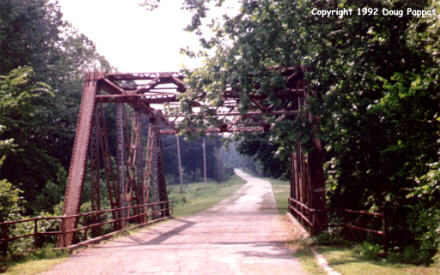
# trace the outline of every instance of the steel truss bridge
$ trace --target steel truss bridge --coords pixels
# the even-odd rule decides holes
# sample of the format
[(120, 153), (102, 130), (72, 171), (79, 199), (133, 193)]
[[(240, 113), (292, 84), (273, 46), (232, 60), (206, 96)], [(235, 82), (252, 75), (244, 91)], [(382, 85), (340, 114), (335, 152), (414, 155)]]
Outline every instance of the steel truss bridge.
[[(101, 211), (100, 190), (100, 170), (104, 170), (107, 189), (112, 209), (168, 201), (162, 152), (161, 135), (178, 133), (181, 117), (188, 115), (180, 113), (170, 114), (164, 112), (165, 105), (169, 107), (179, 103), (179, 97), (188, 89), (184, 82), (184, 75), (176, 72), (142, 73), (113, 73), (91, 72), (86, 75), (65, 195), (64, 216), (74, 216), (62, 221), (63, 231), (67, 232), (59, 241), (59, 247), (71, 246), (73, 239), (73, 235), (77, 222), (81, 198), (88, 162), (90, 173), (92, 211)], [(303, 77), (305, 68), (294, 67), (290, 68), (275, 68), (285, 79), (285, 89), (274, 89), (270, 92), (280, 100), (282, 109), (278, 109), (269, 103), (269, 95), (249, 94), (250, 105), (245, 113), (239, 111), (240, 92), (231, 88), (225, 90), (221, 96), (223, 103), (221, 107), (209, 109), (217, 118), (216, 125), (209, 125), (201, 131), (208, 133), (241, 132), (257, 132), (270, 131), (272, 126), (267, 121), (267, 117), (276, 117), (276, 120), (291, 119), (298, 114), (300, 108), (305, 107), (310, 93), (305, 87)], [(324, 229), (319, 226), (327, 224), (327, 215), (325, 211), (325, 193), (322, 163), (322, 148), (319, 140), (312, 135), (313, 149), (304, 155), (300, 141), (292, 150), (291, 173), (291, 198), (313, 209), (317, 209), (322, 212), (313, 215), (312, 234)], [(116, 132), (116, 169), (114, 169), (111, 158), (108, 131), (109, 126), (105, 123), (103, 103), (114, 104), (116, 123), (112, 126)], [(192, 112), (197, 115), (203, 108), (204, 93), (200, 93), (199, 100), (192, 102)], [(163, 216), (169, 216), (169, 204), (163, 203), (154, 207), (166, 210), (159, 213)], [(127, 211), (113, 212), (115, 220), (117, 215), (126, 216)], [(141, 130), (148, 126), (148, 135), (144, 138)], [(149, 119), (148, 125), (144, 125), (145, 118)], [(139, 208), (138, 213), (149, 209)], [(118, 227), (125, 226), (123, 221)], [(127, 108), (132, 112), (127, 115)], [(201, 129), (187, 129), (196, 131)]]
[[(269, 132), (274, 125), (267, 121), (280, 121), (286, 119), (292, 119), (299, 114), (299, 110), (304, 110), (311, 92), (306, 89), (304, 79), (305, 68), (301, 67), (279, 67), (269, 69), (277, 72), (284, 78), (285, 88), (271, 88), (268, 94), (250, 93), (248, 111), (239, 110), (240, 102), (240, 91), (232, 88), (227, 88), (221, 95), (222, 105), (218, 107), (207, 107), (204, 102), (205, 93), (200, 92), (196, 100), (191, 103), (191, 113), (165, 112), (164, 108), (172, 108), (179, 103), (179, 97), (189, 89), (184, 83), (185, 74), (174, 72), (142, 73), (114, 73), (90, 72), (86, 74), (65, 194), (63, 216), (58, 218), (60, 222), (58, 231), (46, 233), (58, 235), (58, 247), (70, 247), (76, 242), (75, 235), (80, 229), (91, 230), (93, 236), (101, 236), (101, 225), (112, 223), (115, 231), (120, 230), (132, 223), (144, 224), (151, 220), (159, 220), (172, 215), (172, 202), (168, 201), (161, 140), (161, 135), (177, 134), (183, 117), (190, 115), (202, 115), (207, 109), (216, 119), (214, 123), (208, 124), (203, 128), (185, 129), (189, 131), (202, 131), (206, 133)], [(312, 147), (307, 153), (303, 153), (303, 146), (299, 140), (291, 151), (290, 178), (290, 211), (310, 228), (313, 235), (326, 228), (328, 223), (325, 201), (325, 187), (322, 163), (322, 147), (319, 139), (311, 135)], [(80, 205), (86, 177), (88, 179), (92, 208), (92, 212), (85, 214), (80, 213)], [(101, 185), (106, 187), (112, 210), (101, 210)], [(115, 122), (110, 125), (106, 119), (105, 112), (114, 112)], [(79, 220), (87, 215), (87, 225), (79, 229)], [(102, 222), (102, 216), (106, 213), (112, 215), (113, 219), (107, 222)], [(269, 98), (275, 96), (281, 104), (271, 105)], [(112, 143), (108, 136), (110, 131), (116, 134), (116, 142)], [(316, 123), (309, 114), (301, 112), (311, 124)], [(115, 164), (111, 152), (116, 152)], [(7, 231), (3, 240), (9, 241)], [(143, 129), (148, 129), (148, 134), (144, 136)], [(253, 84), (257, 91), (259, 84)]]

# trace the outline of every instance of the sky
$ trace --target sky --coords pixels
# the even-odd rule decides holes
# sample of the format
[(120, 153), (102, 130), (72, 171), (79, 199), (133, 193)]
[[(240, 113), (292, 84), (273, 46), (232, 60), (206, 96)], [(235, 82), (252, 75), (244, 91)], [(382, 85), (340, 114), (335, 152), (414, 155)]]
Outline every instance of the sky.
[(188, 46), (192, 49), (198, 49), (198, 39), (196, 35), (183, 30), (190, 21), (192, 16), (187, 12), (181, 9), (181, 0), (162, 0), (159, 8), (153, 11), (148, 11), (144, 8), (139, 6), (140, 0), (58, 0), (65, 19), (70, 22), (79, 32), (84, 34), (95, 43), (98, 52), (106, 58), (119, 72), (159, 72), (178, 71), (184, 65), (188, 68), (194, 68), (201, 65), (201, 60), (194, 60), (180, 54), (180, 49)]

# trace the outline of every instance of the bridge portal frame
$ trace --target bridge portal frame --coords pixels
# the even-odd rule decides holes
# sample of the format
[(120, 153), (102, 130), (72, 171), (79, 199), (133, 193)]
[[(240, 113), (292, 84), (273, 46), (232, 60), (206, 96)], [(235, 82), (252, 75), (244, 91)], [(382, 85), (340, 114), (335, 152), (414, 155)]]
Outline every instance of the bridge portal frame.
[[(116, 73), (88, 72), (85, 79), (65, 195), (63, 215), (69, 217), (79, 213), (82, 192), (87, 169), (87, 161), (90, 160), (92, 195), (92, 210), (100, 210), (100, 172), (104, 169), (108, 192), (112, 208), (121, 208), (132, 202), (141, 205), (149, 201), (168, 201), (167, 195), (160, 134), (177, 134), (179, 119), (187, 114), (169, 115), (163, 112), (163, 105), (168, 104), (178, 104), (179, 96), (187, 90), (183, 74), (174, 72), (144, 73)], [(267, 103), (269, 95), (259, 94), (250, 94), (250, 109), (243, 114), (238, 108), (240, 100), (240, 92), (228, 88), (222, 93), (223, 106), (214, 110), (218, 120), (216, 125), (211, 125), (201, 131), (206, 133), (241, 132), (267, 132), (274, 126), (264, 118), (275, 117), (277, 122), (298, 115), (300, 109), (306, 107), (310, 92), (306, 90), (303, 77), (305, 69), (301, 67), (278, 67), (271, 70), (279, 70), (286, 80), (286, 89), (274, 89), (270, 91), (286, 103), (282, 109), (275, 109), (274, 105)], [(311, 230), (312, 234), (318, 234), (327, 223), (327, 217), (325, 199), (325, 187), (322, 163), (322, 146), (319, 139), (311, 135), (312, 149), (307, 153), (302, 152), (302, 145), (299, 141), (291, 152), (290, 181), (291, 197), (314, 209), (318, 209), (320, 214), (315, 215)], [(116, 103), (117, 168), (115, 173), (110, 152), (108, 134), (103, 112), (102, 103)], [(58, 247), (69, 247), (74, 239), (73, 231), (78, 221), (74, 217), (63, 220), (61, 226), (64, 236), (58, 240)], [(126, 138), (124, 106), (131, 106), (134, 112), (130, 138)], [(146, 148), (142, 147), (142, 116), (149, 118)], [(193, 102), (194, 109), (202, 106), (202, 102)], [(120, 223), (116, 229), (122, 229), (126, 224)], [(306, 113), (311, 123), (315, 125), (312, 117)], [(123, 211), (114, 215), (124, 216)], [(98, 230), (91, 234), (99, 234)]]

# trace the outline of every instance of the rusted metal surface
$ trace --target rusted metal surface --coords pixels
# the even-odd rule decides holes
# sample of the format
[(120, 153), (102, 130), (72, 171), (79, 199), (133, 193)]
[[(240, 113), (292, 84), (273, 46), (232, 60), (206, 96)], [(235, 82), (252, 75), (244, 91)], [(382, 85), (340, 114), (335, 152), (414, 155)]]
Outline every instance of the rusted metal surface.
[[(167, 201), (167, 197), (161, 140), (161, 134), (177, 134), (181, 117), (186, 115), (176, 111), (172, 115), (164, 113), (164, 104), (172, 105), (178, 102), (179, 95), (187, 90), (182, 73), (174, 72), (130, 73), (117, 73), (107, 74), (94, 72), (87, 74), (83, 96), (66, 192), (66, 200), (63, 218), (60, 229), (64, 233), (59, 240), (59, 246), (70, 246), (78, 219), (73, 215), (78, 213), (88, 151), (90, 140), (90, 165), (92, 192), (92, 209), (100, 210), (100, 170), (104, 170), (111, 208), (120, 210), (112, 213), (113, 220), (123, 223), (119, 225), (114, 222), (115, 230), (128, 221), (127, 217), (131, 215), (126, 207), (134, 205), (143, 205), (148, 202)], [(224, 105), (216, 107), (207, 107), (204, 93), (200, 91), (192, 105), (194, 115), (202, 115), (200, 110), (207, 110), (216, 116), (217, 122), (201, 129), (186, 129), (190, 131), (202, 131), (207, 133), (242, 132), (268, 132), (278, 122), (298, 115), (298, 111), (306, 105), (308, 95), (303, 82), (304, 67), (272, 67), (268, 71), (279, 71), (286, 80), (286, 88), (273, 88), (270, 92), (282, 102), (282, 108), (275, 108), (274, 104), (270, 103), (268, 94), (255, 92), (248, 95), (250, 102), (246, 113), (239, 109), (240, 91), (228, 87), (221, 95)], [(324, 182), (319, 172), (320, 159), (318, 153), (304, 154), (299, 143), (292, 165), (292, 194), (307, 206), (322, 207), (322, 192), (318, 194), (315, 190)], [(116, 144), (111, 148), (102, 104), (113, 103), (116, 107), (115, 115)], [(142, 114), (150, 119), (146, 141), (142, 142)], [(143, 215), (148, 210), (141, 207), (130, 211), (140, 218), (137, 222), (145, 222)], [(102, 219), (98, 211), (94, 218), (83, 222), (93, 224)], [(124, 105), (132, 115), (124, 116)], [(129, 119), (133, 119), (131, 128), (126, 126)], [(169, 215), (169, 210), (159, 212), (165, 216)], [(116, 167), (113, 167), (112, 158), (116, 158)], [(255, 82), (254, 89), (260, 89), (259, 84)], [(326, 223), (324, 218), (319, 218), (321, 223)], [(91, 227), (97, 233), (98, 227)], [(163, 210), (169, 208), (162, 205)], [(97, 103), (94, 117), (95, 103)]]
[[(112, 160), (110, 150), (109, 140), (107, 132), (107, 128), (104, 113), (102, 106), (98, 106), (97, 111), (97, 120), (99, 132), (98, 131), (100, 154), (101, 152), (101, 159), (100, 159), (103, 164), (108, 194), (109, 199), (111, 208), (118, 208), (120, 204), (119, 203), (119, 190), (117, 186), (117, 182), (113, 168)], [(114, 220), (118, 214), (113, 212)], [(117, 227), (116, 223), (114, 227)]]
[[(306, 225), (311, 228), (343, 227), (349, 229), (377, 235), (382, 238), (382, 244), (386, 253), (388, 247), (387, 224), (386, 216), (385, 211), (381, 212), (370, 212), (361, 210), (343, 209), (331, 209), (313, 208), (309, 207), (305, 204), (293, 198), (289, 198), (288, 203), (289, 209), (291, 214), (295, 217), (304, 225)], [(349, 214), (359, 216), (365, 216), (373, 218), (380, 219), (381, 223), (380, 229), (376, 229), (368, 228), (364, 226), (351, 224), (346, 222), (337, 224), (333, 223), (321, 223), (322, 220), (319, 219), (320, 215), (329, 212), (333, 212), (345, 214)]]
[[(157, 118), (151, 116), (149, 123), (149, 129), (148, 133), (149, 145), (147, 148), (149, 155), (149, 186), (148, 184), (149, 192), (149, 196), (148, 200), (154, 203), (160, 200), (160, 183), (162, 180), (162, 169), (160, 161), (162, 161), (161, 155), (160, 140), (160, 134), (158, 134), (158, 127), (156, 127), (158, 124)], [(159, 208), (158, 204), (152, 208), (157, 211)]]
[[(99, 85), (98, 81), (104, 77), (102, 73), (93, 72), (91, 73), (87, 73), (84, 87), (82, 97), (75, 137), (70, 166), (65, 195), (63, 213), (67, 216), (78, 213), (80, 204), (81, 195), (85, 174), (87, 155), (89, 145), (92, 121), (95, 105), (96, 95), (99, 90)], [(70, 233), (66, 235), (65, 239), (59, 239), (59, 246), (63, 246), (70, 245), (74, 235)], [(74, 228), (76, 224), (76, 219), (65, 219), (63, 226), (66, 230), (70, 230)]]
[(350, 214), (354, 214), (370, 216), (380, 217), (384, 217), (384, 213), (378, 212), (371, 212), (359, 210), (343, 209), (328, 209), (328, 212), (342, 212)]
[[(161, 134), (174, 134), (178, 132), (180, 119), (187, 115), (176, 111), (172, 114), (164, 113), (164, 103), (171, 107), (178, 102), (179, 95), (187, 90), (182, 73), (170, 72), (146, 73), (119, 73), (109, 74), (94, 72), (86, 75), (66, 191), (63, 216), (60, 223), (58, 246), (63, 247), (70, 246), (77, 228), (78, 218), (83, 218), (82, 227), (84, 238), (88, 238), (88, 229), (92, 230), (92, 235), (98, 235), (102, 225), (112, 223), (115, 230), (120, 230), (134, 219), (141, 224), (147, 222), (150, 214), (153, 218), (170, 216), (170, 207), (166, 204), (146, 204), (151, 202), (168, 201), (166, 187), (161, 138)], [(189, 128), (188, 131), (211, 133), (238, 132), (268, 132), (279, 122), (298, 115), (300, 110), (306, 111), (307, 101), (310, 96), (303, 81), (304, 67), (274, 67), (267, 69), (279, 71), (286, 81), (286, 88), (274, 88), (270, 91), (271, 95), (257, 92), (249, 94), (249, 105), (246, 113), (239, 109), (240, 91), (228, 87), (221, 96), (223, 102), (222, 106), (209, 107), (205, 100), (206, 93), (200, 92), (197, 96), (197, 100), (192, 103), (193, 115), (205, 116), (200, 110), (207, 110), (216, 117), (216, 122), (201, 128)], [(311, 227), (312, 234), (316, 234), (328, 225), (322, 164), (322, 144), (312, 133), (310, 137), (313, 145), (308, 153), (303, 153), (303, 145), (298, 140), (291, 157), (291, 197), (294, 202), (290, 207), (291, 213), (300, 218)], [(90, 219), (78, 214), (88, 154), (90, 158), (91, 197), (93, 213)], [(116, 104), (116, 144), (111, 148), (105, 117), (103, 104)], [(100, 212), (100, 175), (103, 168), (111, 207), (118, 211)], [(142, 115), (149, 118), (147, 141), (142, 141)], [(316, 131), (319, 120), (306, 112), (301, 112)], [(277, 108), (268, 100), (272, 95), (280, 100), (282, 108)], [(105, 221), (103, 216), (109, 212), (113, 219)], [(125, 116), (124, 108), (135, 114)], [(131, 128), (126, 126), (129, 119), (133, 119)], [(253, 83), (255, 90), (260, 89), (259, 84)], [(112, 163), (116, 158), (116, 168)], [(39, 246), (37, 238), (34, 243)]]
[(153, 177), (154, 177), (153, 167), (154, 163), (154, 138), (153, 125), (150, 123), (148, 127), (148, 132), (146, 148), (145, 153), (145, 163), (143, 183), (143, 191), (142, 195), (143, 199), (146, 203), (150, 201), (150, 194), (152, 182), (154, 181)]
[[(129, 205), (135, 204), (140, 205), (144, 204), (142, 188), (143, 175), (142, 171), (143, 167), (142, 162), (142, 115), (139, 109), (134, 109), (134, 118), (132, 121), (131, 133), (130, 142), (128, 153), (127, 164), (127, 181), (128, 189), (127, 196), (129, 200)], [(135, 209), (140, 213), (142, 213), (141, 209)], [(138, 222), (142, 222), (141, 220)]]
[[(293, 215), (303, 220), (309, 225), (311, 225), (311, 234), (314, 236), (326, 228), (318, 225), (324, 225), (328, 223), (328, 219), (326, 210), (325, 189), (325, 183), (323, 173), (322, 148), (320, 140), (314, 135), (317, 131), (319, 120), (313, 117), (307, 112), (302, 112), (303, 118), (308, 120), (312, 128), (310, 136), (312, 147), (307, 153), (304, 153), (303, 146), (299, 140), (297, 141), (294, 149), (291, 155), (290, 172), (291, 199), (298, 202), (308, 208), (299, 207), (306, 211), (298, 213), (296, 209), (291, 209)], [(302, 110), (306, 110), (308, 97), (309, 98), (310, 94), (305, 88), (304, 81), (301, 79), (292, 84), (296, 89), (297, 93), (302, 95), (297, 97), (293, 102), (297, 111)], [(315, 213), (306, 209), (318, 209), (319, 211)]]
[[(97, 115), (97, 111), (95, 107), (95, 114), (94, 112), (92, 131), (90, 141), (90, 167), (91, 197), (92, 211), (98, 211), (101, 209), (100, 190), (100, 171), (99, 134), (99, 123)], [(101, 235), (101, 228), (94, 228), (92, 232), (92, 236), (97, 236)], [(93, 223), (99, 222), (100, 218), (100, 214), (98, 214), (91, 217)]]
[[(127, 206), (127, 189), (125, 169), (125, 147), (124, 130), (125, 110), (125, 106), (121, 103), (117, 103), (115, 107), (116, 119), (116, 152), (117, 174), (117, 182), (119, 189), (119, 198), (120, 202), (119, 207), (124, 208)], [(122, 209), (119, 215), (122, 217), (126, 217), (127, 215), (126, 210)], [(125, 225), (124, 219), (121, 219), (120, 229), (122, 229)]]
[[(88, 230), (91, 229), (92, 231), (96, 228), (100, 228), (104, 225), (113, 223), (119, 223), (124, 220), (127, 224), (132, 219), (139, 219), (140, 216), (144, 216), (141, 223), (136, 224), (135, 226), (142, 226), (158, 220), (155, 216), (160, 217), (161, 220), (172, 215), (165, 215), (166, 212), (173, 212), (173, 201), (161, 201), (154, 203), (146, 203), (141, 205), (129, 206), (120, 208), (94, 211), (67, 216), (49, 217), (38, 217), (27, 219), (18, 220), (0, 223), (0, 228), (2, 228), (2, 235), (0, 236), (1, 252), (6, 256), (8, 244), (16, 240), (28, 238), (34, 238), (33, 250), (40, 247), (39, 238), (43, 236), (56, 235), (60, 236), (60, 239), (71, 234), (83, 231), (83, 240), (76, 244), (76, 245), (83, 243), (89, 239)], [(24, 224), (27, 223), (33, 223), (33, 233), (12, 236), (8, 233), (11, 232), (10, 227), (20, 224)], [(59, 222), (61, 230), (55, 231), (40, 231), (38, 224), (39, 221), (52, 221)], [(122, 211), (127, 211), (128, 215), (125, 217), (114, 219), (94, 221), (90, 218), (98, 215), (103, 216), (109, 213), (118, 213)], [(81, 226), (69, 229), (65, 227), (62, 229), (62, 225), (66, 225), (65, 220), (72, 220), (74, 219), (83, 221)], [(141, 208), (145, 208), (150, 210), (143, 213), (135, 210)], [(157, 210), (152, 210), (154, 206), (159, 206)], [(72, 247), (72, 242), (68, 245), (63, 247)], [(92, 223), (87, 223), (88, 219), (92, 220)], [(115, 229), (114, 232), (119, 232), (119, 229)], [(118, 215), (110, 215), (114, 217)], [(133, 227), (133, 223), (129, 226)]]
[[(166, 184), (166, 178), (163, 159), (163, 154), (161, 138), (160, 132), (158, 128), (153, 128), (155, 133), (155, 137), (154, 135), (155, 141), (155, 147), (157, 151), (156, 153), (157, 173), (157, 179), (158, 197), (158, 201), (168, 201), (168, 198)], [(162, 217), (169, 216), (169, 212), (167, 204), (159, 206), (163, 209), (166, 209), (162, 212), (161, 213)]]
[[(174, 123), (178, 117), (184, 116), (187, 114), (180, 114), (171, 116), (162, 114), (161, 107), (152, 107), (151, 104), (159, 104), (174, 103), (178, 102), (178, 95), (187, 90), (183, 81), (184, 77), (183, 73), (173, 72), (154, 72), (150, 73), (118, 73), (105, 75), (102, 86), (105, 91), (110, 94), (97, 95), (97, 102), (127, 103), (132, 107), (138, 106), (141, 110), (147, 114), (153, 114), (161, 120), (168, 128), (160, 131), (164, 134), (173, 134), (177, 132), (177, 128)], [(223, 118), (236, 116), (244, 118), (235, 122), (227, 121), (223, 123), (232, 126), (226, 127), (208, 127), (207, 132), (212, 133), (258, 131), (265, 131), (270, 130), (271, 125), (265, 125), (264, 118), (270, 116), (277, 116), (277, 123), (286, 117), (296, 115), (298, 108), (293, 102), (298, 98), (303, 97), (305, 89), (301, 78), (303, 74), (301, 67), (294, 67), (290, 68), (270, 68), (269, 70), (278, 70), (286, 79), (287, 87), (283, 89), (273, 88), (272, 92), (281, 100), (287, 100), (286, 109), (275, 110), (273, 105), (266, 103), (270, 95), (257, 93), (248, 95), (251, 101), (249, 110), (244, 114), (237, 110), (240, 95), (239, 91), (228, 88), (222, 95), (224, 103), (217, 111), (216, 116), (223, 121)], [(248, 128), (240, 123), (250, 120), (261, 125), (261, 128)], [(204, 103), (195, 101), (193, 107), (202, 106)], [(205, 94), (200, 92), (199, 99), (203, 100)], [(255, 84), (255, 88), (258, 89), (258, 84)], [(229, 109), (221, 109), (225, 107)]]
[[(218, 127), (208, 128), (203, 130), (199, 129), (193, 129), (195, 130), (191, 131), (196, 133), (200, 131), (203, 131), (203, 133), (234, 133), (255, 132), (264, 132), (268, 129), (263, 126), (253, 126), (245, 127), (247, 126), (242, 126), (224, 125), (227, 127), (221, 127), (223, 126)], [(177, 134), (177, 130), (168, 129), (159, 130), (161, 134)]]

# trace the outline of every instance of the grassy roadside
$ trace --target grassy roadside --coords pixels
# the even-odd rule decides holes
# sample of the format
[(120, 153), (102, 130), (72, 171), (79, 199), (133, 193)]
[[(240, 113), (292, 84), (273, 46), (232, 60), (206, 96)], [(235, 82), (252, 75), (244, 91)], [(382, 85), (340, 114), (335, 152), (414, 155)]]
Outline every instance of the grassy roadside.
[[(300, 236), (295, 235), (289, 227), (289, 229), (285, 228), (290, 232), (291, 236), (292, 242), (288, 244), (290, 248), (295, 249), (295, 257), (299, 259), (304, 270), (310, 274), (319, 275), (323, 275), (327, 274), (319, 265), (311, 250), (309, 244), (310, 240), (304, 239)], [(281, 215), (286, 215), (288, 208), (288, 200), (290, 192), (290, 186), (288, 181), (279, 180), (268, 178), (263, 178), (271, 183), (277, 205), (278, 211)], [(286, 224), (287, 222), (287, 216), (286, 218)]]
[(329, 246), (317, 246), (316, 250), (325, 257), (334, 269), (342, 274), (352, 274), (375, 275), (383, 274), (392, 275), (408, 275), (412, 274), (423, 275), (433, 275), (440, 274), (440, 268), (433, 267), (419, 266), (397, 263), (388, 263), (385, 259), (377, 261), (371, 260), (367, 260), (361, 256), (361, 251), (356, 247), (345, 248)]
[(40, 249), (33, 254), (28, 256), (13, 264), (9, 267), (5, 273), (0, 273), (7, 275), (31, 275), (46, 271), (51, 267), (62, 262), (67, 258), (69, 254), (64, 251), (48, 249)]
[(9, 268), (6, 273), (2, 273), (4, 274), (13, 275), (31, 275), (36, 274), (47, 271), (50, 268), (64, 261), (67, 257), (68, 256), (64, 256), (64, 257), (49, 259), (29, 260), (25, 262), (14, 265)]
[[(180, 194), (180, 187), (175, 185), (168, 186), (168, 191), (169, 199), (174, 200), (174, 216), (181, 217), (191, 215), (209, 208), (231, 195), (246, 182), (234, 174), (229, 180), (220, 184), (209, 180), (207, 184), (201, 183), (193, 183), (184, 185), (184, 194)], [(20, 274), (31, 275), (41, 273), (62, 262), (68, 257), (67, 253), (58, 252), (51, 250), (46, 250), (39, 253), (42, 255), (30, 256), (10, 266), (6, 272), (0, 274), (11, 275), (16, 275)], [(119, 233), (122, 235), (129, 234), (129, 232), (135, 232), (140, 229), (134, 229), (127, 232)]]
[[(358, 274), (367, 275), (383, 275), (381, 274), (398, 275), (404, 274), (431, 275), (440, 274), (440, 268), (434, 267), (419, 266), (397, 263), (390, 263), (385, 260), (369, 260), (362, 256), (359, 246), (349, 247), (325, 246), (314, 246), (317, 252), (324, 256), (327, 260), (332, 268), (344, 275)], [(303, 268), (311, 274), (326, 274), (318, 265), (314, 256), (310, 249), (311, 240), (299, 240), (292, 243), (293, 248), (298, 249), (295, 255), (301, 262)], [(284, 181), (264, 178), (272, 183), (272, 186), (280, 214), (286, 214), (288, 205), (287, 201), (290, 191), (288, 181)]]
[(206, 184), (202, 182), (196, 183), (184, 184), (184, 194), (180, 194), (180, 186), (174, 185), (170, 185), (168, 188), (168, 197), (174, 201), (174, 215), (177, 217), (192, 215), (209, 208), (226, 198), (230, 196), (240, 187), (246, 182), (234, 174), (229, 180), (220, 184), (213, 181), (208, 181)]
[(274, 194), (278, 209), (278, 212), (283, 215), (287, 214), (288, 208), (288, 200), (290, 193), (290, 186), (288, 181), (279, 180), (275, 179), (267, 178), (263, 178), (266, 180), (270, 182), (271, 182)]

